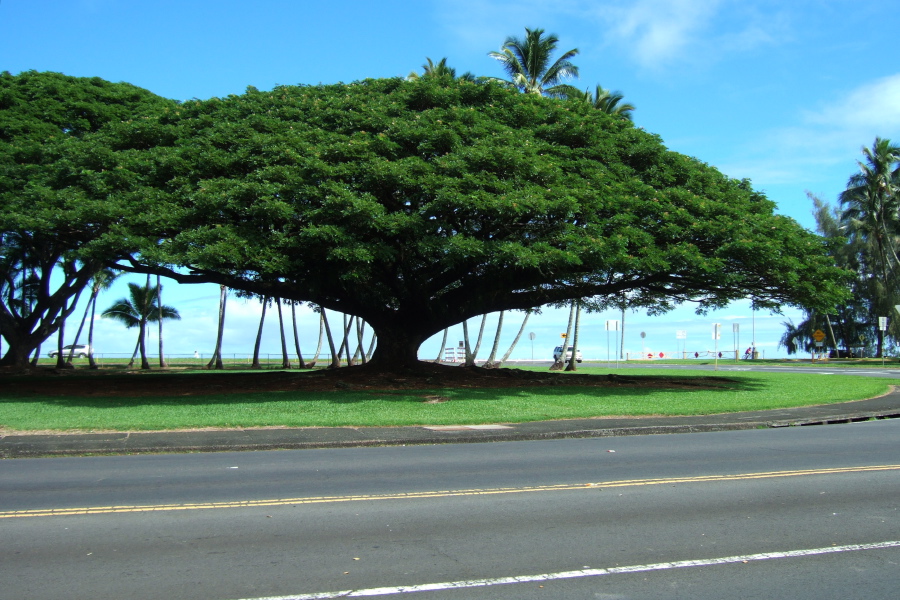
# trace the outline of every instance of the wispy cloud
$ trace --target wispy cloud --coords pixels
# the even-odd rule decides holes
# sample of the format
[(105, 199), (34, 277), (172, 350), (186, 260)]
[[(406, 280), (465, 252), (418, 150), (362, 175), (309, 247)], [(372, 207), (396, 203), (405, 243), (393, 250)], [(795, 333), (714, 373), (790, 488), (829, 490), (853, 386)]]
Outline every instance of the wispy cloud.
[(697, 43), (698, 38), (712, 20), (720, 3), (720, 0), (640, 0), (636, 2), (608, 4), (602, 8), (614, 36), (622, 39), (634, 49), (634, 56), (638, 63), (646, 67), (655, 67), (683, 56), (689, 47)]
[(739, 149), (727, 164), (716, 165), (728, 173), (751, 177), (758, 184), (806, 183), (823, 180), (823, 173), (839, 168), (840, 180), (850, 175), (855, 161), (859, 158), (861, 146), (871, 144), (876, 136), (893, 139), (900, 137), (900, 73), (866, 82), (799, 115), (797, 125), (764, 131)]

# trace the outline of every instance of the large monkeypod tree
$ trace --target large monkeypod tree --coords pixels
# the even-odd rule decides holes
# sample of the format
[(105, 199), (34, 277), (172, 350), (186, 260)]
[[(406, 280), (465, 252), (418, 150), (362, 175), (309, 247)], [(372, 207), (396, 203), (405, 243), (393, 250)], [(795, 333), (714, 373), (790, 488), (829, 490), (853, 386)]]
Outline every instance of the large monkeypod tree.
[[(212, 282), (264, 296), (308, 302), (365, 319), (379, 339), (371, 364), (378, 368), (415, 366), (419, 345), (433, 334), (476, 315), (508, 309), (526, 309), (576, 298), (592, 298), (595, 306), (617, 303), (627, 291), (630, 304), (661, 312), (689, 300), (701, 311), (751, 296), (759, 307), (787, 304), (829, 307), (842, 298), (845, 274), (824, 254), (823, 240), (789, 218), (774, 214), (774, 205), (745, 181), (731, 179), (696, 159), (667, 150), (658, 137), (583, 104), (518, 93), (499, 86), (434, 77), (415, 80), (367, 80), (352, 84), (288, 87), (185, 103), (159, 120), (162, 144), (123, 163), (146, 186), (147, 209), (123, 215), (122, 231), (139, 249), (119, 259), (126, 270), (159, 273), (183, 282)], [(127, 126), (121, 126), (116, 135), (130, 136)]]
[(66, 317), (74, 310), (76, 300), (114, 250), (121, 251), (125, 237), (112, 234), (122, 210), (112, 192), (127, 189), (134, 173), (116, 168), (113, 161), (122, 158), (93, 134), (109, 124), (141, 119), (176, 104), (129, 84), (31, 71), (15, 75), (0, 72), (0, 334), (8, 344), (0, 365), (26, 366), (30, 354), (62, 325)]

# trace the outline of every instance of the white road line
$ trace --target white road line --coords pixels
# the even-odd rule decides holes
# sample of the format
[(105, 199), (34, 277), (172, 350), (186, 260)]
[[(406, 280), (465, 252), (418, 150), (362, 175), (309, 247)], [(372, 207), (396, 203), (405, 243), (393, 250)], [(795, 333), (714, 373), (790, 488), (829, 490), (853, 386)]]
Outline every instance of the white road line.
[(873, 550), (900, 547), (900, 541), (887, 541), (877, 543), (836, 546), (822, 548), (763, 553), (716, 558), (605, 568), (607, 569), (589, 569), (543, 574), (425, 584), (352, 590), (248, 599), (243, 600), (323, 600), (345, 598), (378, 596), (394, 594), (494, 586), (507, 584), (557, 580), (627, 573), (634, 573), (682, 568), (739, 563), (775, 559), (800, 557), (866, 550)]

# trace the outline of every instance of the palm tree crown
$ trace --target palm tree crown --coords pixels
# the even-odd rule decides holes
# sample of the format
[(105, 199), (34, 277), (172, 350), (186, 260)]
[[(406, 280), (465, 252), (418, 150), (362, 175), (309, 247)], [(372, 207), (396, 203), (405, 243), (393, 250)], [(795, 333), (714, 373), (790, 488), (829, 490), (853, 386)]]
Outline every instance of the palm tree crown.
[(476, 77), (472, 73), (468, 71), (457, 77), (455, 68), (448, 66), (446, 57), (442, 58), (438, 63), (434, 63), (430, 57), (426, 57), (426, 63), (422, 65), (423, 71), (422, 75), (413, 70), (406, 78), (412, 80), (427, 77), (448, 77), (452, 79), (458, 79), (468, 81), (475, 81)]
[(555, 51), (559, 41), (555, 34), (546, 35), (543, 29), (526, 29), (526, 38), (508, 37), (498, 52), (489, 52), (490, 56), (498, 60), (510, 78), (507, 83), (527, 93), (560, 97), (566, 97), (577, 92), (576, 88), (563, 83), (566, 79), (578, 77), (578, 67), (569, 60), (578, 54), (578, 49), (569, 50), (556, 60), (551, 62), (553, 52)]
[(607, 90), (598, 84), (593, 95), (589, 90), (585, 91), (583, 95), (578, 97), (596, 109), (608, 114), (631, 120), (632, 120), (632, 112), (636, 109), (633, 104), (623, 102), (624, 96), (621, 92)]

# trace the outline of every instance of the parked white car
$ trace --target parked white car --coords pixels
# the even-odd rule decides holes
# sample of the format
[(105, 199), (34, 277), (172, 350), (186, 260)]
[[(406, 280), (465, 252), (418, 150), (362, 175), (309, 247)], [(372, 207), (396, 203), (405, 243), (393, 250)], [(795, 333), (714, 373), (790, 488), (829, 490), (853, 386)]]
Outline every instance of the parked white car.
[[(85, 344), (79, 344), (77, 345), (68, 345), (63, 347), (63, 356), (67, 358), (75, 357), (84, 358), (88, 356), (91, 352), (90, 346)], [(48, 353), (49, 358), (56, 358), (59, 350), (55, 349)]]
[[(559, 361), (562, 355), (563, 351), (563, 346), (557, 346), (554, 350), (553, 357), (554, 361)], [(566, 362), (571, 361), (572, 356), (573, 346), (569, 346), (566, 352)], [(583, 359), (582, 354), (580, 348), (575, 354), (575, 359), (577, 363), (581, 363)]]

